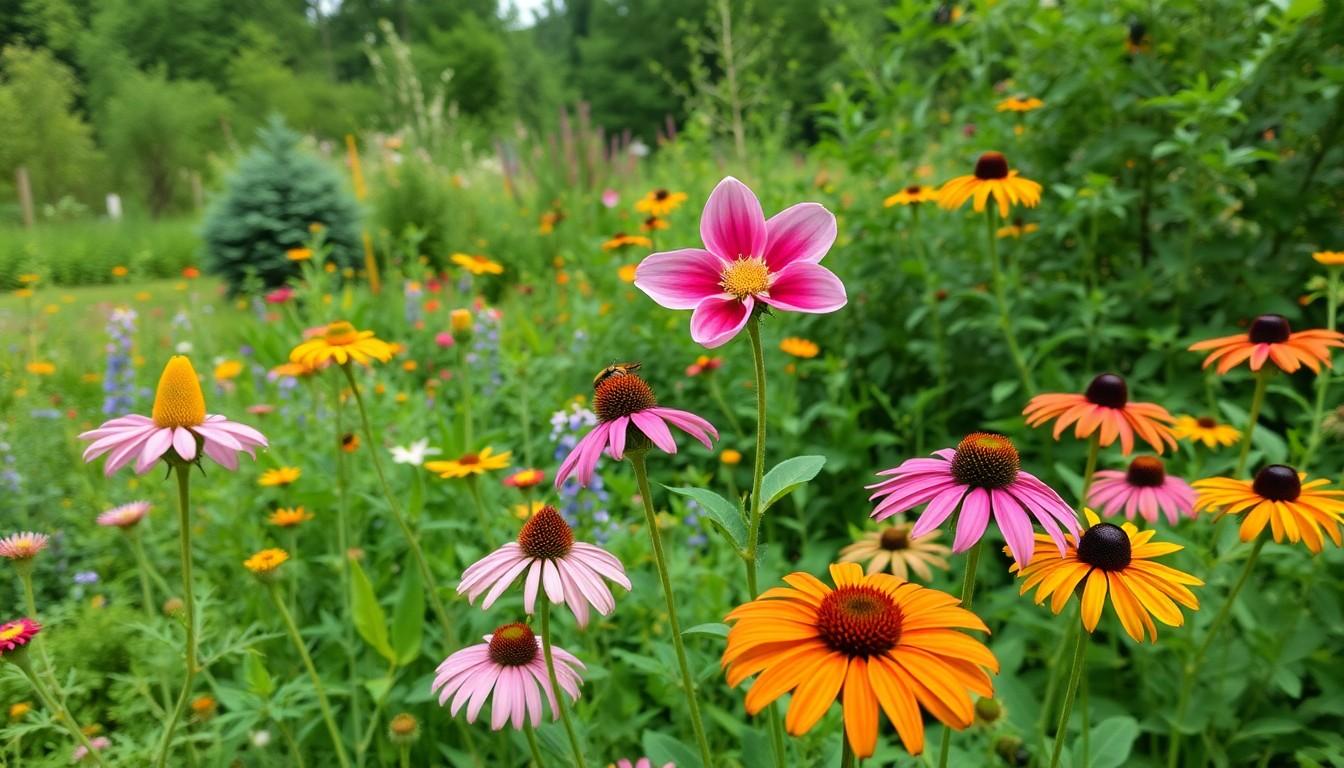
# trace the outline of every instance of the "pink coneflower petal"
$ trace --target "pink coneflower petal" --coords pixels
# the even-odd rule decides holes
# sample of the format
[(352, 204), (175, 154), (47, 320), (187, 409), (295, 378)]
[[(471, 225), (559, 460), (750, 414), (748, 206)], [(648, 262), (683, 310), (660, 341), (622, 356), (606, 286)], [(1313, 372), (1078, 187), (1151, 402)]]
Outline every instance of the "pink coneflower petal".
[(722, 260), (708, 251), (696, 247), (671, 251), (655, 253), (647, 257), (637, 266), (634, 284), (662, 307), (675, 310), (687, 310), (694, 309), (709, 296), (724, 295), (720, 282), (724, 264)]
[(720, 181), (707, 200), (700, 222), (701, 237), (707, 249), (712, 253), (724, 259), (735, 259), (741, 256), (755, 256), (764, 253), (768, 238), (768, 234), (764, 214), (758, 198), (747, 186), (735, 178), (730, 176)]
[(793, 263), (816, 263), (821, 261), (833, 245), (837, 235), (837, 226), (835, 216), (819, 203), (806, 202), (793, 205), (772, 216), (766, 223), (768, 237), (764, 255), (765, 260), (772, 272), (780, 272)]
[(631, 414), (630, 419), (655, 446), (666, 453), (675, 454), (678, 448), (667, 425), (652, 409)]
[[(486, 642), (457, 651), (438, 666), (430, 691), (437, 694), (440, 706), (448, 705), (453, 716), (464, 709), (468, 722), (474, 722), (488, 701), (491, 706), (490, 725), (495, 731), (508, 724), (516, 729), (541, 725), (543, 717), (541, 702), (543, 692), (550, 705), (553, 719), (558, 717), (558, 703), (544, 664), (541, 642), (525, 624), (511, 624), (500, 627), (494, 634), (483, 637)], [(573, 701), (578, 698), (581, 679), (577, 670), (585, 668), (575, 657), (559, 648), (552, 648), (557, 677), (563, 690)]]
[(609, 442), (608, 453), (615, 460), (623, 460), (630, 419), (627, 415), (612, 421), (608, 431), (608, 438)]
[(729, 297), (716, 297), (705, 298), (693, 311), (690, 328), (692, 339), (706, 348), (716, 348), (725, 344), (733, 338), (746, 326), (754, 307), (754, 299), (750, 296), (740, 299)]
[(846, 305), (847, 297), (844, 285), (834, 273), (818, 264), (808, 263), (794, 263), (777, 275), (767, 295), (762, 295), (760, 299), (775, 308), (806, 313), (827, 313), (835, 311)]

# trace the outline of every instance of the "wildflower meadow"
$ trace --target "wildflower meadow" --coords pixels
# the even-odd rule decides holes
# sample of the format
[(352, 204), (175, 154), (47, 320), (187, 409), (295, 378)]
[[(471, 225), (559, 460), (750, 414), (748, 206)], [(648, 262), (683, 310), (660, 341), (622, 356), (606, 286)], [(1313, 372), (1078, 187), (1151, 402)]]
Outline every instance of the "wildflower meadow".
[(1344, 9), (1322, 0), (955, 0), (672, 0), (243, 3), (44, 0), (0, 7), (0, 767), (796, 768), (818, 766), (1113, 768), (1344, 766), (1344, 386), (1337, 381), (1344, 250)]

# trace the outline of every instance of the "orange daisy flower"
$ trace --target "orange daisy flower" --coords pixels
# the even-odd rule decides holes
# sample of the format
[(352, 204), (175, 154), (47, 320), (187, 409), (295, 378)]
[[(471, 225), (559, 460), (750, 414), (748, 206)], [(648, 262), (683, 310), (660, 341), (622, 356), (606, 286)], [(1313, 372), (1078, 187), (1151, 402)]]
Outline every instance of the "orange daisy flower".
[(975, 721), (971, 693), (992, 697), (994, 688), (986, 671), (998, 673), (998, 661), (984, 644), (956, 629), (989, 630), (976, 615), (960, 607), (957, 598), (883, 573), (865, 575), (857, 562), (830, 565), (834, 589), (807, 573), (797, 572), (783, 578), (791, 586), (773, 588), (731, 612), (724, 620), (733, 623), (722, 660), (731, 687), (757, 675), (746, 697), (746, 711), (755, 715), (786, 692), (793, 692), (784, 724), (790, 735), (802, 735), (821, 719), (834, 701), (841, 700), (846, 737), (857, 758), (870, 757), (876, 749), (879, 706), (895, 727), (906, 749), (912, 754), (923, 752), (924, 736), (921, 707), (949, 727), (962, 730)]
[(1315, 373), (1319, 373), (1321, 364), (1331, 368), (1331, 347), (1344, 347), (1344, 334), (1324, 329), (1307, 330), (1294, 333), (1287, 319), (1281, 315), (1267, 314), (1256, 317), (1247, 333), (1205, 340), (1189, 346), (1190, 351), (1212, 350), (1202, 365), (1206, 368), (1218, 361), (1217, 372), (1220, 376), (1247, 359), (1251, 371), (1259, 371), (1268, 359), (1286, 373), (1294, 373), (1304, 364)]
[(959, 208), (968, 200), (974, 198), (973, 206), (976, 212), (984, 212), (988, 199), (992, 196), (996, 202), (1000, 216), (1006, 218), (1012, 205), (1022, 205), (1029, 208), (1035, 207), (1040, 201), (1042, 188), (1039, 183), (1019, 176), (1017, 170), (1011, 170), (1005, 156), (997, 152), (986, 152), (977, 160), (973, 174), (957, 177), (943, 184), (938, 193), (938, 202), (942, 208), (950, 210)]
[(1052, 419), (1056, 419), (1053, 435), (1056, 440), (1070, 424), (1076, 423), (1074, 434), (1079, 439), (1089, 438), (1100, 428), (1100, 447), (1108, 446), (1120, 439), (1123, 455), (1132, 453), (1135, 434), (1149, 444), (1160, 455), (1168, 445), (1175, 451), (1177, 444), (1170, 424), (1175, 420), (1166, 409), (1156, 404), (1129, 402), (1127, 385), (1123, 377), (1107, 372), (1094, 378), (1083, 394), (1061, 393), (1034, 396), (1023, 411), (1028, 426), (1037, 427)]
[(1321, 533), (1322, 529), (1337, 546), (1341, 546), (1341, 525), (1344, 521), (1344, 491), (1326, 488), (1329, 479), (1306, 480), (1306, 475), (1286, 465), (1274, 464), (1261, 469), (1252, 481), (1225, 477), (1217, 477), (1196, 481), (1192, 485), (1199, 494), (1195, 503), (1195, 511), (1217, 510), (1222, 514), (1244, 514), (1240, 529), (1240, 540), (1249, 542), (1257, 538), (1268, 524), (1271, 528), (1274, 540), (1281, 543), (1285, 538), (1294, 543), (1302, 541), (1312, 553), (1321, 553), (1324, 543)]
[(916, 205), (926, 202), (935, 202), (938, 198), (937, 190), (929, 186), (914, 184), (907, 187), (900, 191), (885, 198), (883, 203), (884, 207)]

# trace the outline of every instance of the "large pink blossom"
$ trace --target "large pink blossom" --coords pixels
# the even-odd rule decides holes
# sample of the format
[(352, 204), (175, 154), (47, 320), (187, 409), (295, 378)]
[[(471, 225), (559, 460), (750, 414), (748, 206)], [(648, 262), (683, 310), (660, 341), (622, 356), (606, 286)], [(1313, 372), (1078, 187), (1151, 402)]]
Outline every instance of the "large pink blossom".
[(731, 176), (718, 183), (705, 205), (699, 226), (705, 248), (689, 248), (651, 254), (637, 266), (635, 284), (661, 306), (671, 309), (694, 310), (690, 327), (692, 339), (710, 349), (727, 343), (747, 324), (759, 302), (774, 309), (810, 313), (828, 313), (842, 308), (848, 302), (843, 282), (820, 263), (835, 241), (837, 228), (834, 215), (818, 203), (798, 203), (766, 220), (760, 203), (750, 188)]
[(1151, 456), (1141, 456), (1134, 459), (1126, 471), (1104, 470), (1095, 472), (1095, 480), (1088, 497), (1088, 502), (1103, 516), (1110, 517), (1123, 511), (1127, 519), (1132, 521), (1137, 513), (1150, 523), (1155, 522), (1161, 512), (1172, 526), (1177, 524), (1181, 515), (1195, 518), (1196, 491), (1183, 479), (1167, 474), (1162, 460)]
[[(487, 700), (491, 700), (491, 728), (498, 731), (507, 723), (519, 731), (526, 724), (536, 727), (542, 724), (542, 693), (546, 697), (554, 720), (559, 716), (557, 693), (551, 684), (542, 651), (541, 641), (526, 624), (516, 623), (499, 627), (493, 634), (484, 636), (485, 642), (462, 649), (451, 655), (439, 665), (432, 686), (441, 706), (447, 705), (451, 697), (451, 712), (454, 716), (466, 705), (467, 722), (474, 722)], [(582, 662), (565, 650), (552, 646), (555, 671), (562, 692), (574, 702), (580, 694)]]

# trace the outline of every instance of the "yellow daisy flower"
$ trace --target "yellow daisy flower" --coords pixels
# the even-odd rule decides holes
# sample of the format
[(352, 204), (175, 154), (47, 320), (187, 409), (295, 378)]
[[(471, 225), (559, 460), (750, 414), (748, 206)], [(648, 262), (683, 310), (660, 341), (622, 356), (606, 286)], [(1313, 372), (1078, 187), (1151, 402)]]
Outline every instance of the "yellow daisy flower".
[(375, 337), (374, 331), (359, 331), (350, 322), (339, 321), (328, 324), (323, 333), (299, 344), (290, 352), (290, 361), (313, 368), (317, 368), (332, 361), (345, 366), (350, 360), (366, 366), (372, 360), (386, 362), (393, 356), (393, 348), (387, 343)]
[(489, 471), (503, 469), (509, 466), (511, 452), (507, 451), (496, 455), (491, 447), (487, 447), (478, 453), (471, 453), (452, 460), (426, 462), (423, 467), (445, 479), (450, 479), (480, 476)]

